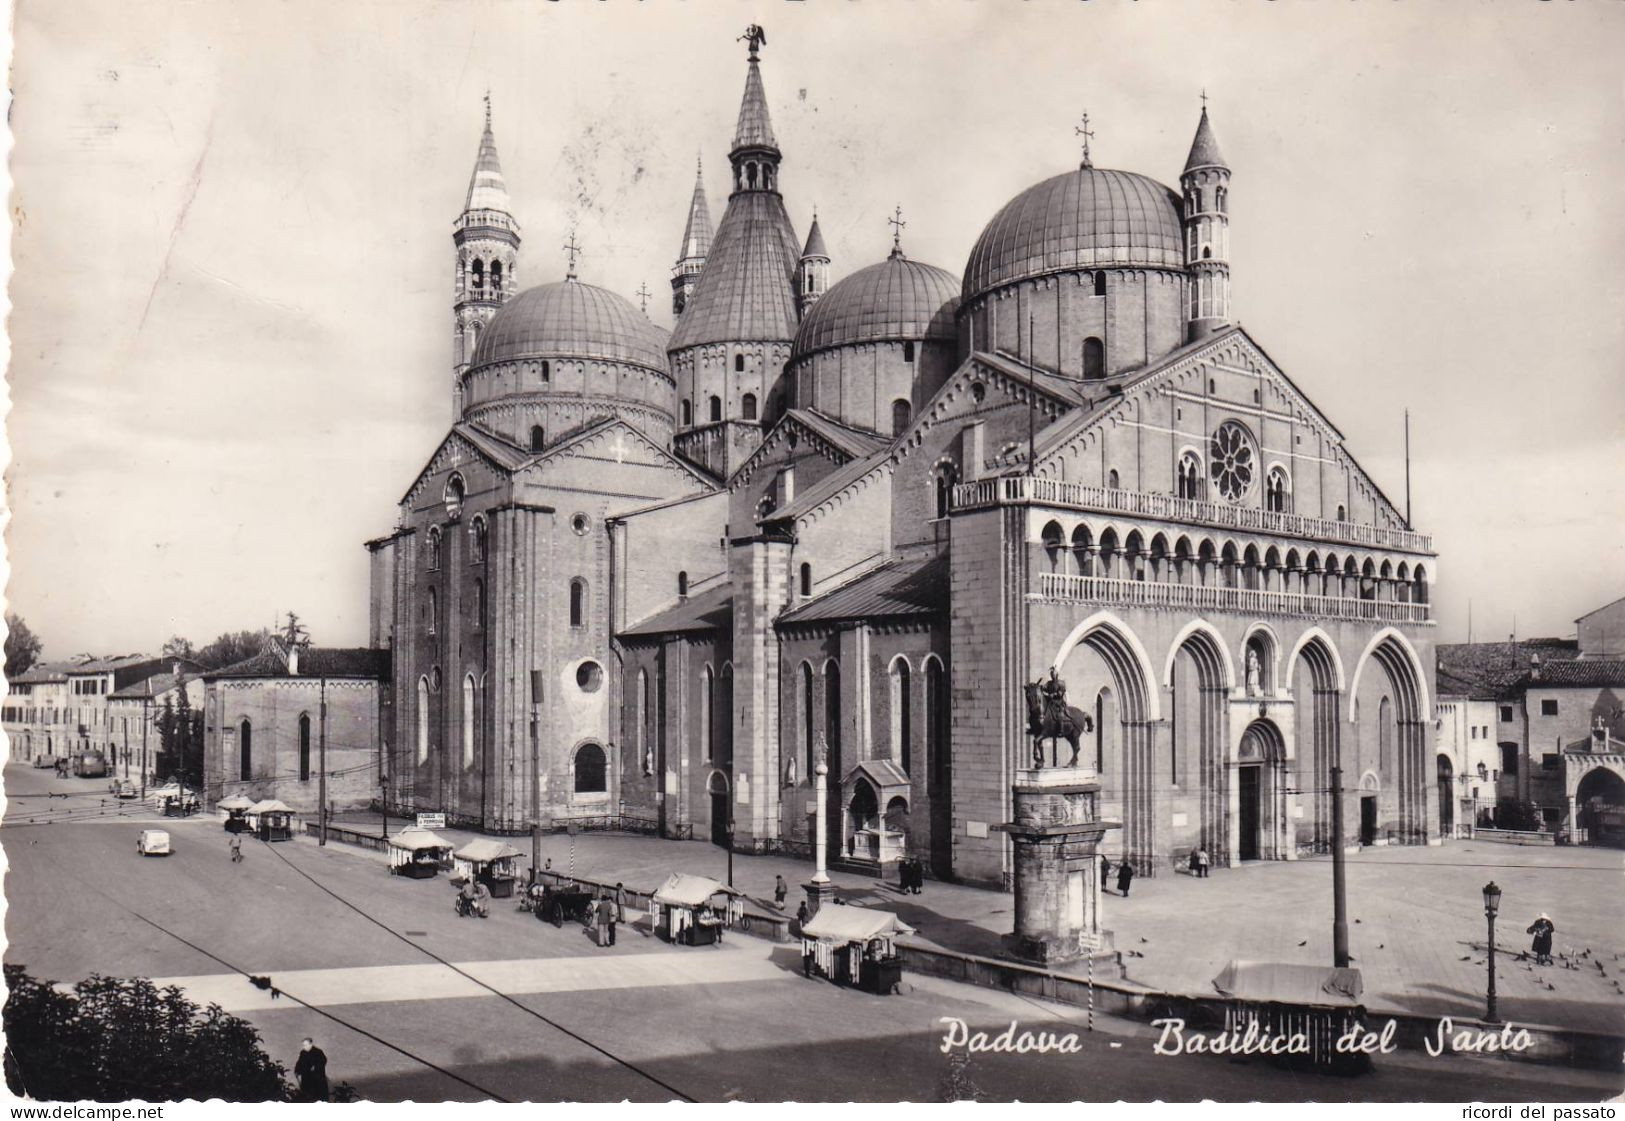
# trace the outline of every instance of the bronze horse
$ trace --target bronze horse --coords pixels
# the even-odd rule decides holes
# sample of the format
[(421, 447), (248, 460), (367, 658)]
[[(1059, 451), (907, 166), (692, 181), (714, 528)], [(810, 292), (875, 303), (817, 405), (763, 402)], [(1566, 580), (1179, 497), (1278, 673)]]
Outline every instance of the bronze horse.
[(1042, 742), (1047, 738), (1051, 745), (1051, 767), (1058, 766), (1058, 737), (1066, 739), (1072, 749), (1068, 767), (1077, 766), (1080, 752), (1080, 736), (1092, 732), (1094, 728), (1093, 719), (1078, 708), (1069, 706), (1065, 710), (1065, 721), (1057, 720), (1046, 704), (1039, 684), (1028, 683), (1024, 686), (1028, 715), (1028, 732), (1033, 738), (1033, 764), (1040, 769), (1043, 765)]

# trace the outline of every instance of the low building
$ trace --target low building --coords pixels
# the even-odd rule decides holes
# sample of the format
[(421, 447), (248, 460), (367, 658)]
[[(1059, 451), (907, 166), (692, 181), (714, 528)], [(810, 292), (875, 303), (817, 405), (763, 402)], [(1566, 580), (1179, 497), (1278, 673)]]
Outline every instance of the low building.
[(153, 783), (159, 755), (163, 745), (160, 721), (167, 707), (172, 711), (180, 709), (182, 692), (191, 711), (201, 714), (204, 702), (204, 683), (199, 675), (187, 673), (183, 664), (175, 663), (169, 672), (157, 674), (114, 691), (107, 699), (107, 737), (110, 745), (109, 760), (115, 777), (138, 783)]
[(390, 652), (363, 648), (289, 647), (275, 640), (265, 651), (249, 659), (204, 674), (204, 777), (206, 802), (211, 806), (227, 795), (280, 800), (300, 814), (313, 815), (318, 811), (322, 773), (325, 768), (328, 804), (335, 810), (364, 808), (381, 793), (383, 749), (390, 721)]
[(108, 700), (113, 693), (151, 677), (172, 670), (177, 663), (185, 670), (195, 671), (201, 668), (197, 663), (141, 654), (81, 659), (66, 667), (69, 744), (65, 751), (101, 751), (107, 754), (110, 765), (122, 765), (123, 759), (118, 754), (119, 748), (112, 738), (108, 718)]
[(9, 760), (26, 762), (67, 752), (71, 738), (68, 730), (69, 708), (68, 675), (69, 663), (38, 663), (8, 683), (8, 690), (0, 714), (9, 746)]

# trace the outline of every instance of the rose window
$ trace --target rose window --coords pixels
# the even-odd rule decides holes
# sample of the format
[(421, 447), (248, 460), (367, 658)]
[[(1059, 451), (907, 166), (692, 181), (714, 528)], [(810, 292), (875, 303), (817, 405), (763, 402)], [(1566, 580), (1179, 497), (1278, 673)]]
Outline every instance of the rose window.
[(1238, 502), (1248, 493), (1256, 474), (1256, 455), (1250, 435), (1242, 425), (1229, 420), (1218, 428), (1211, 440), (1211, 477), (1218, 490), (1227, 501)]

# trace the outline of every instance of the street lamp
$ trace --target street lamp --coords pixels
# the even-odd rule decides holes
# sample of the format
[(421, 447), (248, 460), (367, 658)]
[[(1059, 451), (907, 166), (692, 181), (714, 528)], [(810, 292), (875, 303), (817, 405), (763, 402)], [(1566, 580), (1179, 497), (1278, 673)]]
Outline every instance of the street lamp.
[(1495, 970), (1495, 921), (1501, 898), (1501, 889), (1492, 881), (1483, 888), (1484, 907), (1488, 925), (1488, 979), (1486, 1023), (1499, 1023), (1496, 1005)]

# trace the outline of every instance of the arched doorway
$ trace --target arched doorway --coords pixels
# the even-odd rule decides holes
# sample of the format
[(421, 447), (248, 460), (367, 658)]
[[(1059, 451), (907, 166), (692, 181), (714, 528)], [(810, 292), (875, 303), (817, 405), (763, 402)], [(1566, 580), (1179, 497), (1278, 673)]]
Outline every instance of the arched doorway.
[(1236, 825), (1238, 858), (1242, 861), (1280, 858), (1284, 856), (1280, 835), (1284, 821), (1284, 784), (1281, 773), (1284, 756), (1284, 742), (1278, 728), (1269, 719), (1259, 719), (1252, 722), (1243, 733), (1238, 751), (1236, 772), (1238, 796)]
[(1605, 767), (1598, 767), (1583, 775), (1576, 789), (1575, 801), (1577, 825), (1588, 844), (1612, 847), (1625, 847), (1625, 779)]
[(713, 844), (728, 848), (731, 821), (730, 812), (730, 794), (728, 780), (720, 771), (714, 771), (708, 781), (708, 790), (711, 802), (710, 823), (710, 839)]
[(1176, 649), (1169, 667), (1170, 698), (1167, 761), (1172, 784), (1197, 791), (1199, 811), (1194, 830), (1175, 831), (1171, 839), (1177, 853), (1199, 844), (1218, 867), (1230, 864), (1229, 825), (1229, 773), (1224, 761), (1227, 741), (1226, 701), (1231, 679), (1218, 637), (1206, 627), (1192, 632)]
[(1437, 758), (1437, 776), (1439, 823), (1439, 832), (1441, 836), (1453, 835), (1454, 822), (1453, 766), (1448, 756), (1440, 753)]

